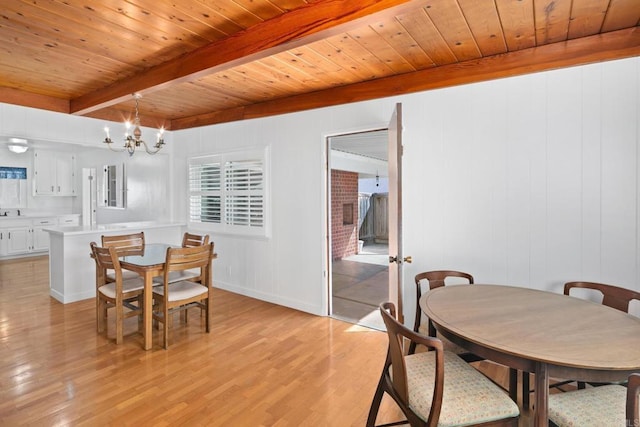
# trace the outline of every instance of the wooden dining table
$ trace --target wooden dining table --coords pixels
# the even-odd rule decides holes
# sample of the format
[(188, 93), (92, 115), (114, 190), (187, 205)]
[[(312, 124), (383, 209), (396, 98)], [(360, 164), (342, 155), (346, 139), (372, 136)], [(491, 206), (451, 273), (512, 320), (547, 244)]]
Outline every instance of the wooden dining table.
[(124, 256), (120, 258), (121, 268), (138, 273), (144, 279), (143, 316), (143, 347), (146, 351), (152, 348), (152, 322), (153, 278), (164, 274), (164, 266), (166, 259), (167, 248), (172, 247), (172, 245), (159, 243), (157, 244), (145, 244), (141, 253), (133, 255)]
[(419, 305), (441, 335), (460, 346), (482, 357), (510, 367), (535, 374), (534, 401), (534, 423), (535, 427), (548, 426), (548, 407), (549, 377), (587, 381), (606, 382), (626, 380), (630, 373), (640, 372), (640, 319), (634, 316), (598, 303), (556, 293), (514, 286), (488, 285), (475, 284), (446, 286), (427, 291), (420, 300)]
[[(164, 274), (164, 268), (166, 260), (167, 249), (177, 246), (163, 243), (153, 243), (151, 244), (145, 244), (143, 250), (139, 253), (123, 256), (120, 259), (121, 268), (138, 273), (143, 278), (144, 282), (143, 313), (143, 348), (147, 350), (151, 349), (153, 344), (152, 335), (152, 323), (153, 282), (153, 278)], [(214, 253), (212, 259), (214, 259), (218, 256)]]

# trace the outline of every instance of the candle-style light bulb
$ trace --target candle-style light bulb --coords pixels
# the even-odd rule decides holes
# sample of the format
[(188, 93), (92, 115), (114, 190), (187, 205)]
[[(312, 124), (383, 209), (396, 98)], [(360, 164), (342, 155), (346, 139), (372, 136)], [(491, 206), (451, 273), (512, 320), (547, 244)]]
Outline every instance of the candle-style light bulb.
[(106, 125), (104, 128), (104, 130), (106, 134), (106, 138), (109, 139), (110, 139), (109, 129)]

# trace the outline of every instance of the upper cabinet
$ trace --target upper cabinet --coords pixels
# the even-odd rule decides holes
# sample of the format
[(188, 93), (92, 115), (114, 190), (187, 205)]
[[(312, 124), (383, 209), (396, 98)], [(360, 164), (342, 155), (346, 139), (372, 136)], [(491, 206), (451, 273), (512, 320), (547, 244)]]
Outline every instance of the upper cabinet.
[(69, 196), (76, 196), (75, 181), (75, 157), (74, 153), (42, 150), (35, 150), (34, 155), (34, 195)]

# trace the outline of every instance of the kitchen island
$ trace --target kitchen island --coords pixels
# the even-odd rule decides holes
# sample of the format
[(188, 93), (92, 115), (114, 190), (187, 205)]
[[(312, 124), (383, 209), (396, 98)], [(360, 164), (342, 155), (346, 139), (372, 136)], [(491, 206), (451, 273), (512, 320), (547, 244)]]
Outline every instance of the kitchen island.
[(144, 231), (146, 243), (166, 243), (180, 245), (187, 224), (180, 223), (156, 222), (147, 221), (139, 222), (95, 225), (91, 226), (70, 226), (46, 228), (43, 230), (49, 233), (50, 248), (49, 255), (50, 295), (64, 304), (96, 297), (95, 262), (90, 256), (90, 242), (95, 242), (100, 245), (102, 235), (114, 235), (134, 233)]

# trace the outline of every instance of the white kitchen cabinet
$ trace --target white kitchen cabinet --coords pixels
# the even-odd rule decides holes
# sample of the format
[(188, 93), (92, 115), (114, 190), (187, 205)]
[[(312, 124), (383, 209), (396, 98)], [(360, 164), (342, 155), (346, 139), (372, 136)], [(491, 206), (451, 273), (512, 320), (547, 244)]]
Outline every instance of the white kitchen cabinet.
[(42, 218), (33, 220), (32, 235), (31, 237), (32, 239), (30, 251), (48, 251), (49, 247), (49, 233), (44, 231), (43, 232), (44, 228), (49, 228), (54, 227), (58, 225), (58, 218)]
[(49, 248), (49, 233), (44, 231), (45, 228), (54, 227), (58, 225), (58, 217), (51, 217), (49, 218), (19, 219), (4, 221), (0, 222), (0, 256), (12, 256), (37, 252), (46, 252)]
[(7, 254), (10, 255), (29, 252), (31, 247), (31, 234), (32, 230), (28, 227), (19, 227), (17, 228), (12, 228), (8, 230), (8, 247)]
[(34, 151), (34, 195), (67, 196), (75, 196), (75, 157), (74, 153), (40, 150)]
[(32, 224), (32, 220), (14, 220), (4, 224), (2, 229), (3, 235), (6, 239), (6, 255), (12, 255), (29, 252), (31, 247)]
[(0, 257), (8, 255), (7, 254), (8, 234), (6, 230), (2, 228), (0, 228)]

